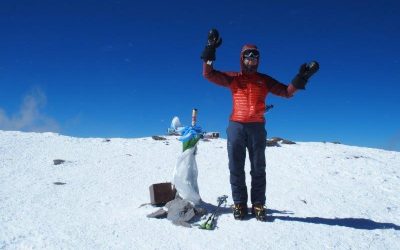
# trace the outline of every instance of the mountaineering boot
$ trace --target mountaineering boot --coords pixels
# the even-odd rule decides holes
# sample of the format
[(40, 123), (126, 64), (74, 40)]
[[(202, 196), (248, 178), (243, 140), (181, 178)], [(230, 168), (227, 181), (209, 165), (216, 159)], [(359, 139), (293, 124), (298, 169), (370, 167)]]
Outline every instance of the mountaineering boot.
[(252, 205), (252, 212), (256, 217), (257, 220), (265, 222), (267, 219), (267, 208), (262, 204), (257, 203)]
[(243, 220), (246, 215), (247, 215), (248, 211), (247, 205), (245, 204), (240, 203), (238, 204), (234, 204), (232, 208), (233, 208), (233, 213), (235, 221), (236, 220)]

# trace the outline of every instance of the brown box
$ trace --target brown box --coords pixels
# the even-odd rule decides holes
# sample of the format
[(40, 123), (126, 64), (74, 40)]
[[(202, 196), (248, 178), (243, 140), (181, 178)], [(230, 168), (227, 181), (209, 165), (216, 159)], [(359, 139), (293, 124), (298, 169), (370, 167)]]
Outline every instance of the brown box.
[(164, 205), (175, 198), (176, 191), (172, 184), (168, 182), (164, 183), (160, 183), (154, 184), (149, 187), (150, 192), (151, 204), (159, 206)]

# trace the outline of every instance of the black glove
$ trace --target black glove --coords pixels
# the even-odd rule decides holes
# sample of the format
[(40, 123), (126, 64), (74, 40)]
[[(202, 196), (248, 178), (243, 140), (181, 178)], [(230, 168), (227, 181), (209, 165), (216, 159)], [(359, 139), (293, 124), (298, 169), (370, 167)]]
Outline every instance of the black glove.
[(214, 61), (216, 58), (215, 54), (216, 52), (216, 48), (220, 46), (222, 43), (222, 38), (219, 37), (219, 32), (215, 29), (211, 29), (208, 34), (207, 44), (205, 47), (205, 48), (202, 53), (201, 58), (205, 62), (210, 61)]
[(319, 66), (318, 62), (314, 61), (311, 62), (307, 64), (306, 63), (302, 64), (299, 70), (299, 72), (292, 81), (293, 86), (297, 89), (305, 89), (305, 86), (310, 77), (319, 70)]

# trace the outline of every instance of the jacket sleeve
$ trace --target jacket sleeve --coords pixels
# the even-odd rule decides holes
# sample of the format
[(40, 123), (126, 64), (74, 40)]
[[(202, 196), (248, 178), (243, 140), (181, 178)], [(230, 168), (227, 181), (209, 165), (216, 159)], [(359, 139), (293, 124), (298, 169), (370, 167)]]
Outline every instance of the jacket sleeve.
[(274, 94), (275, 95), (287, 98), (293, 97), (294, 93), (298, 90), (291, 84), (288, 85), (288, 86), (280, 82), (269, 76), (265, 76), (267, 77), (267, 86), (270, 92)]
[(203, 76), (208, 80), (216, 84), (221, 86), (228, 87), (233, 80), (234, 76), (232, 74), (218, 71), (213, 68), (212, 63), (209, 64), (205, 62), (203, 64)]

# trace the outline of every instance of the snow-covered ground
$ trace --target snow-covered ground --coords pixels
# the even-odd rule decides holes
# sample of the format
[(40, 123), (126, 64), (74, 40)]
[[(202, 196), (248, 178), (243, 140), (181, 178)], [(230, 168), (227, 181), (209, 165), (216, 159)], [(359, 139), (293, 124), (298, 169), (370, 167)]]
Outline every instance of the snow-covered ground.
[[(157, 141), (150, 138), (125, 139), (111, 138), (108, 142), (102, 138), (74, 138), (51, 133), (28, 133), (0, 131), (0, 249), (215, 249), (400, 249), (400, 153), (388, 151), (327, 143), (306, 142), (267, 149), (267, 202), (270, 221), (263, 223), (251, 218), (244, 221), (235, 221), (228, 208), (223, 209), (216, 229), (212, 231), (176, 226), (166, 219), (150, 219), (145, 216), (158, 209), (151, 206), (138, 207), (149, 200), (149, 186), (154, 183), (169, 181), (182, 146), (176, 137), (167, 137), (167, 141)], [(198, 183), (203, 200), (215, 204), (218, 196), (230, 193), (226, 147), (226, 140), (199, 141), (197, 160), (199, 171)], [(64, 164), (54, 166), (53, 159), (67, 160)], [(245, 167), (249, 173), (249, 161)], [(55, 181), (66, 185), (54, 185)]]

